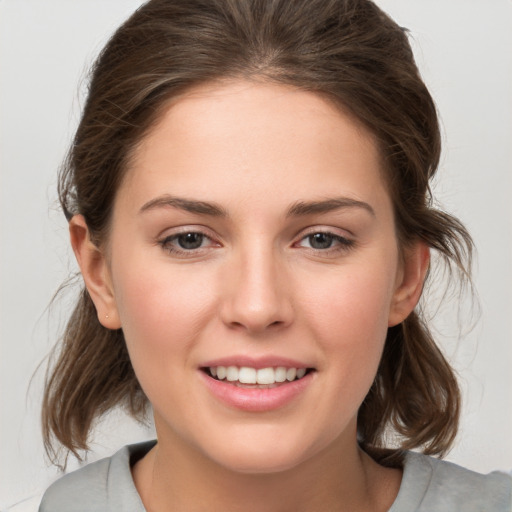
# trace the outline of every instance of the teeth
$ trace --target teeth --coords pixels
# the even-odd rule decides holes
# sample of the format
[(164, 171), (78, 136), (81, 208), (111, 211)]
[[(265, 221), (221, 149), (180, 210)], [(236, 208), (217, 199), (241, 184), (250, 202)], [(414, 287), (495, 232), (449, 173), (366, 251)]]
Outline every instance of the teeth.
[(253, 384), (268, 385), (301, 379), (306, 373), (306, 368), (290, 368), (280, 367), (274, 368), (270, 367), (259, 369), (249, 367), (223, 366), (209, 367), (210, 375), (220, 380), (226, 380), (230, 382), (239, 382), (243, 384)]
[(289, 381), (293, 381), (296, 377), (297, 372), (296, 368), (288, 368), (286, 374), (286, 379)]
[(264, 368), (262, 369), (258, 369), (257, 372), (257, 383), (260, 384), (274, 384), (275, 382), (275, 372), (273, 368)]
[(257, 380), (257, 371), (253, 368), (245, 367), (241, 367), (238, 373), (238, 379), (240, 383), (249, 384), (256, 384)]
[(282, 367), (278, 367), (275, 371), (275, 381), (279, 383), (284, 382), (286, 379), (286, 368)]
[(237, 367), (233, 366), (228, 366), (226, 372), (226, 376), (227, 380), (233, 382), (238, 380), (239, 376), (239, 371)]

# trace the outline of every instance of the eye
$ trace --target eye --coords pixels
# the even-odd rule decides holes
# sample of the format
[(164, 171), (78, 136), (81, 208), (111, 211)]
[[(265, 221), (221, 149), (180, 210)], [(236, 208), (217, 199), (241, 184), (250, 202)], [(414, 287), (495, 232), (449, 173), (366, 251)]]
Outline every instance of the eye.
[(304, 237), (299, 241), (298, 246), (312, 249), (318, 251), (341, 250), (345, 250), (353, 246), (354, 242), (351, 240), (336, 234), (329, 232), (318, 231), (311, 233)]
[(334, 236), (328, 233), (315, 233), (311, 235), (308, 235), (307, 240), (310, 246), (315, 249), (327, 249), (331, 247), (334, 241)]
[(188, 255), (202, 249), (205, 249), (215, 245), (214, 241), (204, 233), (195, 231), (187, 231), (167, 236), (158, 242), (166, 251), (179, 255)]
[(193, 232), (189, 232), (191, 233), (186, 233), (178, 235), (174, 237), (174, 241), (178, 244), (181, 249), (190, 250), (197, 249), (202, 246), (205, 236), (201, 233)]

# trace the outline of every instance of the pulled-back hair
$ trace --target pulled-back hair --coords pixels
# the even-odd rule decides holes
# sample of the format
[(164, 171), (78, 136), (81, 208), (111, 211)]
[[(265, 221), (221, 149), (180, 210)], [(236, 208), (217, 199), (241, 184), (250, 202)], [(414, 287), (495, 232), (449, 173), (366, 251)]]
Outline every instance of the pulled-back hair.
[[(106, 243), (115, 195), (137, 145), (162, 114), (171, 98), (196, 85), (230, 77), (289, 85), (327, 97), (337, 105), (352, 112), (374, 135), (380, 147), (394, 210), (398, 240), (402, 248), (420, 239), (437, 252), (450, 268), (458, 269), (463, 278), (469, 278), (472, 244), (469, 235), (457, 219), (433, 207), (429, 184), (438, 166), (440, 154), (440, 133), (435, 105), (417, 70), (406, 32), (369, 0), (151, 0), (138, 9), (114, 34), (93, 66), (88, 96), (77, 132), (60, 176), (59, 195), (66, 218), (82, 213), (95, 243), (100, 247)], [(461, 397), (453, 371), (436, 345), (419, 312), (415, 311), (402, 323), (389, 329), (378, 374), (358, 413), (358, 436), (361, 446), (383, 463), (397, 463), (399, 451), (383, 456), (387, 432), (398, 438), (398, 449), (420, 448), (428, 454), (443, 455), (452, 443), (457, 430)], [(142, 418), (148, 401), (137, 381), (126, 348), (122, 330), (109, 330), (101, 325), (89, 293), (83, 288), (62, 338), (58, 358), (48, 374), (43, 406), (43, 428), (46, 450), (53, 457), (58, 442), (78, 456), (80, 450), (87, 449), (88, 435), (95, 420), (115, 406), (124, 406), (134, 417)]]

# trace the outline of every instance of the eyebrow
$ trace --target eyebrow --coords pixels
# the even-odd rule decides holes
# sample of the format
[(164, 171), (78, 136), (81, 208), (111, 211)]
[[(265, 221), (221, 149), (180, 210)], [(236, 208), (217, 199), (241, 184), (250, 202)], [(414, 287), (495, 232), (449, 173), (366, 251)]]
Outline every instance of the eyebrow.
[(151, 200), (146, 203), (141, 207), (140, 212), (141, 213), (158, 208), (167, 207), (172, 207), (187, 211), (191, 213), (216, 217), (227, 217), (228, 215), (225, 209), (215, 203), (186, 199), (168, 195), (164, 195)]
[[(206, 215), (214, 217), (222, 217), (226, 218), (229, 216), (226, 210), (218, 204), (210, 202), (187, 199), (169, 195), (164, 195), (153, 199), (144, 204), (140, 209), (140, 213), (159, 208), (171, 207), (176, 208), (200, 215)], [(300, 201), (293, 204), (288, 210), (286, 214), (287, 218), (291, 217), (312, 215), (325, 213), (340, 209), (355, 208), (360, 208), (366, 210), (375, 218), (375, 212), (371, 205), (365, 202), (344, 197), (308, 202)]]
[(340, 209), (353, 208), (360, 208), (366, 210), (374, 217), (376, 216), (375, 212), (371, 205), (365, 202), (345, 197), (341, 197), (318, 201), (304, 202), (300, 201), (293, 204), (289, 209), (287, 213), (287, 217), (298, 216), (305, 216), (313, 214), (318, 214), (325, 213)]

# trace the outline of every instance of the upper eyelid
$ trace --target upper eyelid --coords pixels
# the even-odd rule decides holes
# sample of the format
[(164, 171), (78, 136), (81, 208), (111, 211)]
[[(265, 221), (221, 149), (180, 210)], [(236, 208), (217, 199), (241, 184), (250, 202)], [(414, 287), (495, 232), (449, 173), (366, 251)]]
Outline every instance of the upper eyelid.
[(213, 241), (212, 237), (202, 232), (196, 231), (182, 231), (184, 232), (179, 232), (167, 235), (162, 237), (160, 241), (164, 242), (168, 240), (173, 240), (178, 238), (183, 235), (192, 234), (198, 234), (209, 240)]
[(310, 226), (299, 231), (295, 238), (297, 239), (301, 239), (316, 233), (321, 233), (328, 234), (339, 237), (348, 239), (352, 239), (356, 236), (351, 231), (345, 228), (340, 228), (332, 226), (325, 226), (318, 225), (314, 226)]
[(168, 227), (162, 230), (156, 237), (159, 240), (181, 235), (181, 234), (192, 233), (198, 233), (203, 235), (211, 239), (219, 238), (213, 234), (212, 230), (202, 225), (186, 225), (184, 226)]

